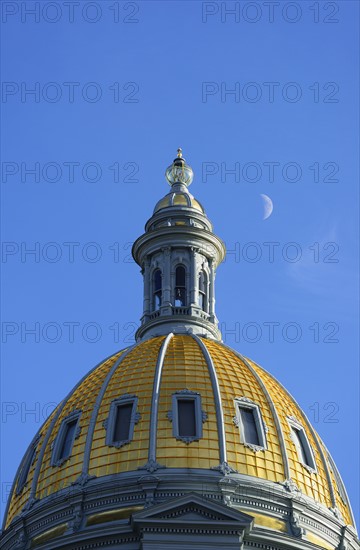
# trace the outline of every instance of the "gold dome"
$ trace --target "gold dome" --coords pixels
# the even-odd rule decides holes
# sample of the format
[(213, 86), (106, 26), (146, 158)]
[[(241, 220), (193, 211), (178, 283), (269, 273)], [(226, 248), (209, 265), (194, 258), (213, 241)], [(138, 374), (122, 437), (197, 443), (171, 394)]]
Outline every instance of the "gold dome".
[(177, 191), (172, 191), (160, 200), (156, 205), (154, 209), (154, 214), (160, 210), (165, 208), (174, 207), (187, 207), (192, 208), (204, 214), (204, 209), (200, 203), (189, 192)]
[[(340, 477), (326, 448), (293, 398), (273, 377), (254, 362), (243, 357), (220, 342), (190, 335), (170, 334), (149, 339), (117, 353), (104, 361), (83, 378), (46, 421), (36, 437), (36, 452), (23, 487), (19, 491), (19, 477), (24, 466), (20, 465), (14, 484), (6, 519), (6, 527), (19, 514), (30, 499), (41, 500), (71, 486), (83, 475), (99, 478), (131, 472), (141, 471), (149, 459), (151, 425), (156, 425), (156, 462), (164, 468), (203, 470), (217, 469), (224, 458), (221, 454), (222, 441), (225, 445), (227, 465), (236, 473), (276, 484), (292, 484), (301, 495), (325, 509), (337, 509), (345, 524), (353, 525), (351, 510)], [(174, 393), (183, 391), (200, 395), (203, 414), (202, 433), (199, 439), (188, 442), (174, 437), (170, 412)], [(123, 395), (137, 397), (137, 419), (131, 441), (119, 447), (106, 444), (106, 422), (112, 402)], [(254, 404), (260, 411), (265, 433), (266, 443), (261, 449), (242, 443), (236, 419), (236, 400)], [(52, 465), (51, 458), (56, 437), (64, 419), (76, 411), (80, 416), (79, 429), (69, 458), (59, 465)], [(291, 434), (291, 425), (294, 421), (302, 426), (312, 451), (315, 468), (310, 468), (301, 461), (297, 447)], [(220, 424), (217, 402), (222, 410), (223, 431)], [(155, 401), (157, 408), (157, 426), (153, 416)], [(159, 383), (158, 398), (154, 399), (157, 379)]]

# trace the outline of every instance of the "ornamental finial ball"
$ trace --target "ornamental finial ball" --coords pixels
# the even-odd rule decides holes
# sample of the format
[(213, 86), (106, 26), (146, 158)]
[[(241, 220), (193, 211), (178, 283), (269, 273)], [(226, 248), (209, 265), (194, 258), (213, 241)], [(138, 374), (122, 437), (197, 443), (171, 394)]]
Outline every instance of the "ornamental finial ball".
[(177, 184), (183, 184), (189, 186), (193, 179), (193, 172), (190, 166), (186, 162), (182, 155), (182, 149), (178, 147), (177, 152), (177, 156), (174, 160), (172, 164), (166, 170), (165, 175), (168, 182), (171, 186)]

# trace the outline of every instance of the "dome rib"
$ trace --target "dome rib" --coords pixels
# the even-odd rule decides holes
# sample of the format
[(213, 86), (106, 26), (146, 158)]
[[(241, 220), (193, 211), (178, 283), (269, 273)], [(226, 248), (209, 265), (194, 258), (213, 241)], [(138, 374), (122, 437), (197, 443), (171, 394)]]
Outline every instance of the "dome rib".
[(38, 456), (32, 482), (30, 494), (28, 498), (26, 506), (31, 506), (36, 499), (36, 495), (37, 485), (43, 463), (43, 459), (50, 438), (53, 434), (53, 429), (63, 410), (71, 397), (81, 385), (81, 384), (87, 380), (89, 376), (108, 360), (115, 356), (112, 354), (104, 360), (97, 364), (90, 372), (86, 373), (70, 392), (67, 395), (61, 402), (58, 407), (44, 437)]
[(193, 334), (192, 337), (198, 344), (203, 354), (208, 367), (215, 402), (217, 423), (219, 442), (220, 463), (218, 469), (224, 473), (236, 472), (229, 467), (227, 459), (226, 438), (224, 424), (224, 417), (221, 399), (220, 389), (213, 361), (209, 352), (205, 345), (199, 337)]
[(162, 373), (166, 352), (170, 341), (174, 335), (173, 333), (169, 333), (162, 343), (158, 356), (154, 378), (150, 416), (149, 450), (148, 455), (148, 461), (143, 468), (151, 471), (155, 468), (159, 467), (156, 460), (157, 442), (158, 409), (159, 403), (159, 396)]
[[(315, 443), (317, 452), (324, 471), (330, 496), (331, 506), (336, 515), (336, 510), (340, 511), (335, 494), (334, 486), (327, 461), (323, 450), (321, 446), (320, 439), (318, 435), (312, 426), (306, 415), (294, 398), (282, 384), (269, 373), (263, 369), (262, 369), (271, 380), (279, 386), (300, 414), (305, 425), (309, 432), (310, 432)], [(349, 519), (354, 523), (353, 515), (349, 501), (346, 511), (349, 517), (343, 517), (345, 523), (349, 523)], [(319, 471), (317, 475), (321, 475)]]
[[(322, 462), (328, 483), (331, 500), (332, 507), (339, 510), (338, 502), (337, 501), (333, 482), (329, 466), (322, 448), (320, 439), (317, 433), (312, 426), (306, 415), (295, 399), (281, 383), (277, 379), (276, 382), (283, 390), (301, 413), (304, 420), (315, 441), (318, 452)], [(347, 503), (348, 513), (354, 525), (355, 522), (349, 499), (347, 499)], [(271, 378), (275, 380), (273, 376), (268, 373)]]
[(284, 467), (285, 479), (290, 479), (290, 471), (288, 457), (286, 452), (286, 448), (284, 435), (279, 417), (277, 413), (275, 405), (264, 383), (261, 378), (255, 370), (243, 355), (223, 344), (229, 351), (233, 353), (240, 358), (249, 369), (252, 373), (258, 382), (268, 402), (270, 408), (273, 415), (274, 422), (278, 433), (281, 451), (282, 458)]
[[(313, 437), (324, 468), (327, 480), (329, 487), (332, 506), (335, 507), (337, 506), (334, 489), (330, 475), (327, 463), (322, 449), (320, 445), (318, 436), (312, 426), (303, 410), (299, 405), (294, 398), (277, 379), (276, 382), (288, 396), (300, 413), (307, 427), (311, 433)], [(268, 373), (269, 376), (274, 380), (275, 380), (272, 375)]]
[[(4, 515), (2, 529), (6, 529), (7, 519), (15, 492), (15, 488), (17, 487), (18, 480), (27, 455), (27, 451), (23, 457), (17, 470), (11, 487), (8, 499), (6, 505)], [(56, 414), (58, 408), (60, 403), (54, 410), (51, 414), (43, 423), (41, 427), (35, 435), (30, 443), (29, 448), (32, 446), (39, 436), (41, 436), (43, 428), (47, 425), (50, 425), (50, 420), (52, 415)], [(25, 499), (25, 504), (29, 500), (30, 496)], [(39, 455), (37, 452), (36, 463), (38, 459)]]
[(88, 474), (93, 437), (96, 424), (97, 418), (103, 397), (110, 382), (117, 369), (123, 361), (136, 346), (137, 344), (136, 344), (122, 351), (120, 356), (112, 367), (107, 375), (97, 396), (92, 413), (87, 433), (85, 444), (82, 471), (79, 480), (79, 482), (85, 481), (89, 473)]

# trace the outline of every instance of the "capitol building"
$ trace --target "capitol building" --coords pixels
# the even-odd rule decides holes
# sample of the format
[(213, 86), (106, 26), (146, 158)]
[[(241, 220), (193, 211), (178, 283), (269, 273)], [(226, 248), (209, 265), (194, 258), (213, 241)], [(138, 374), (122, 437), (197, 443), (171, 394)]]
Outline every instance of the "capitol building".
[(359, 550), (360, 546), (347, 493), (335, 464), (326, 447), (295, 400), (273, 376), (253, 361), (223, 343), (215, 310), (215, 274), (226, 253), (224, 243), (215, 233), (202, 205), (188, 190), (194, 174), (178, 149), (177, 157), (165, 172), (171, 190), (157, 202), (143, 234), (134, 243), (132, 253), (143, 277), (143, 310), (135, 344), (104, 359), (83, 378), (60, 403), (34, 437), (17, 471), (7, 506), (0, 542), (1, 550), (90, 550), (94, 549), (153, 550), (317, 550)]

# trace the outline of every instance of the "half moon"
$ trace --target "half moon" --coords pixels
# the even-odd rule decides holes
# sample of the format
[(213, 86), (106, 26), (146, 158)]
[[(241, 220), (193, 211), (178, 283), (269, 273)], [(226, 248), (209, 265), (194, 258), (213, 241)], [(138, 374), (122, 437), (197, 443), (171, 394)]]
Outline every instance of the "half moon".
[(264, 220), (270, 217), (273, 211), (273, 204), (272, 200), (268, 196), (264, 194), (260, 194), (260, 195), (263, 200), (264, 211), (263, 216), (263, 220)]

